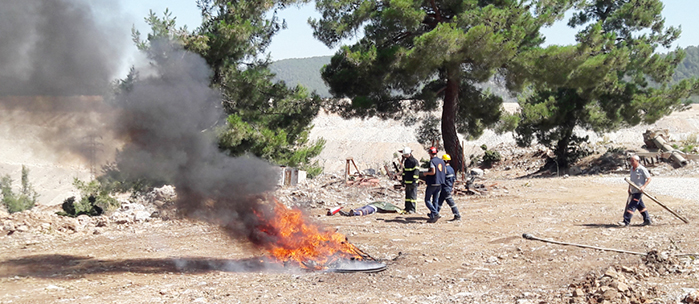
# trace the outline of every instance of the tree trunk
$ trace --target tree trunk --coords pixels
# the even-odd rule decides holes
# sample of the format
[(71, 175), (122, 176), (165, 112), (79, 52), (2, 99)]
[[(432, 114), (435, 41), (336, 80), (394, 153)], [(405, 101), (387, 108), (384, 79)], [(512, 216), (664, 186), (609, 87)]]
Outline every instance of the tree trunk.
[(443, 108), (441, 124), (442, 136), (446, 153), (451, 156), (451, 165), (455, 171), (461, 171), (463, 162), (464, 162), (461, 146), (456, 128), (456, 115), (458, 108), (458, 102), (460, 85), (458, 75), (458, 70), (449, 68), (447, 70), (447, 81), (443, 103)]
[(556, 156), (558, 169), (568, 168), (569, 153), (568, 149), (573, 133), (574, 126), (567, 125), (565, 126), (561, 126), (562, 130), (561, 131), (561, 137), (558, 141), (554, 153)]

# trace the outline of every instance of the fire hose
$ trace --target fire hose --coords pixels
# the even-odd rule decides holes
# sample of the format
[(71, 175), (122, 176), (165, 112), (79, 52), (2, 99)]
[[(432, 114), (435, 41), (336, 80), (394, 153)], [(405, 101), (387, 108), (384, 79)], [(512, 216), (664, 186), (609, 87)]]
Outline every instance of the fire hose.
[(689, 222), (687, 219), (681, 216), (663, 204), (658, 200), (654, 197), (638, 187), (638, 186), (631, 182), (628, 177), (624, 179), (631, 186), (638, 190), (659, 205), (685, 223), (688, 224)]
[(523, 233), (522, 237), (529, 240), (534, 240), (549, 243), (561, 245), (567, 245), (579, 247), (583, 248), (598, 249), (596, 250), (610, 251), (638, 255), (643, 255), (643, 256), (647, 255), (646, 253), (636, 252), (617, 249), (600, 247), (580, 244), (562, 242), (546, 239), (539, 238), (527, 233)]
[[(616, 252), (630, 254), (646, 256), (649, 255), (646, 253), (629, 251), (618, 249), (600, 247), (580, 244), (563, 242), (540, 238), (528, 233), (523, 233), (522, 237), (528, 240), (534, 240), (549, 243), (561, 245), (566, 245), (579, 247), (599, 250)], [(699, 257), (699, 253), (676, 253), (672, 256), (681, 257)]]

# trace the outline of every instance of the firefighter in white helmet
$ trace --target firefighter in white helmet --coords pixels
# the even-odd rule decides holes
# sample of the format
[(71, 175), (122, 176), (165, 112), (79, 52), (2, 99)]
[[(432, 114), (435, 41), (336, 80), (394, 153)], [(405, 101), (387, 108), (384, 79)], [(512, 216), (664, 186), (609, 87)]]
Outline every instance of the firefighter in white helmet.
[(413, 214), (416, 212), (417, 195), (417, 191), (419, 176), (419, 163), (412, 155), (412, 151), (408, 146), (399, 151), (402, 153), (403, 161), (402, 184), (405, 188), (405, 207), (404, 209), (406, 213)]

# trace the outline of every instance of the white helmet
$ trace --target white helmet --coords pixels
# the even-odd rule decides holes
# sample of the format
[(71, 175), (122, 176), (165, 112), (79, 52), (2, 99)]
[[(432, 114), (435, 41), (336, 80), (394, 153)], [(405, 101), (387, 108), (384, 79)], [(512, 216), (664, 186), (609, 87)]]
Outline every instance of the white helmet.
[(408, 147), (406, 147), (401, 150), (401, 152), (404, 154), (402, 155), (406, 155), (406, 156), (411, 154), (412, 150)]

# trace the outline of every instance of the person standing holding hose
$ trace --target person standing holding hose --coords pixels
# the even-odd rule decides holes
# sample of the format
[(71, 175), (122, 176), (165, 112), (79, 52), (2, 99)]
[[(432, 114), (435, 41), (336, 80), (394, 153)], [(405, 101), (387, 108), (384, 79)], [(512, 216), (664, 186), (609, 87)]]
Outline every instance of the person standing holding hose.
[(623, 221), (618, 223), (622, 227), (628, 227), (634, 212), (638, 209), (644, 219), (643, 226), (647, 226), (652, 224), (650, 218), (650, 217), (645, 205), (642, 200), (643, 192), (651, 180), (650, 173), (644, 166), (640, 164), (640, 157), (637, 155), (632, 155), (629, 159), (631, 164), (630, 177), (630, 181), (641, 189), (639, 190), (629, 185), (628, 191), (630, 198), (629, 202), (627, 204), (623, 217)]

